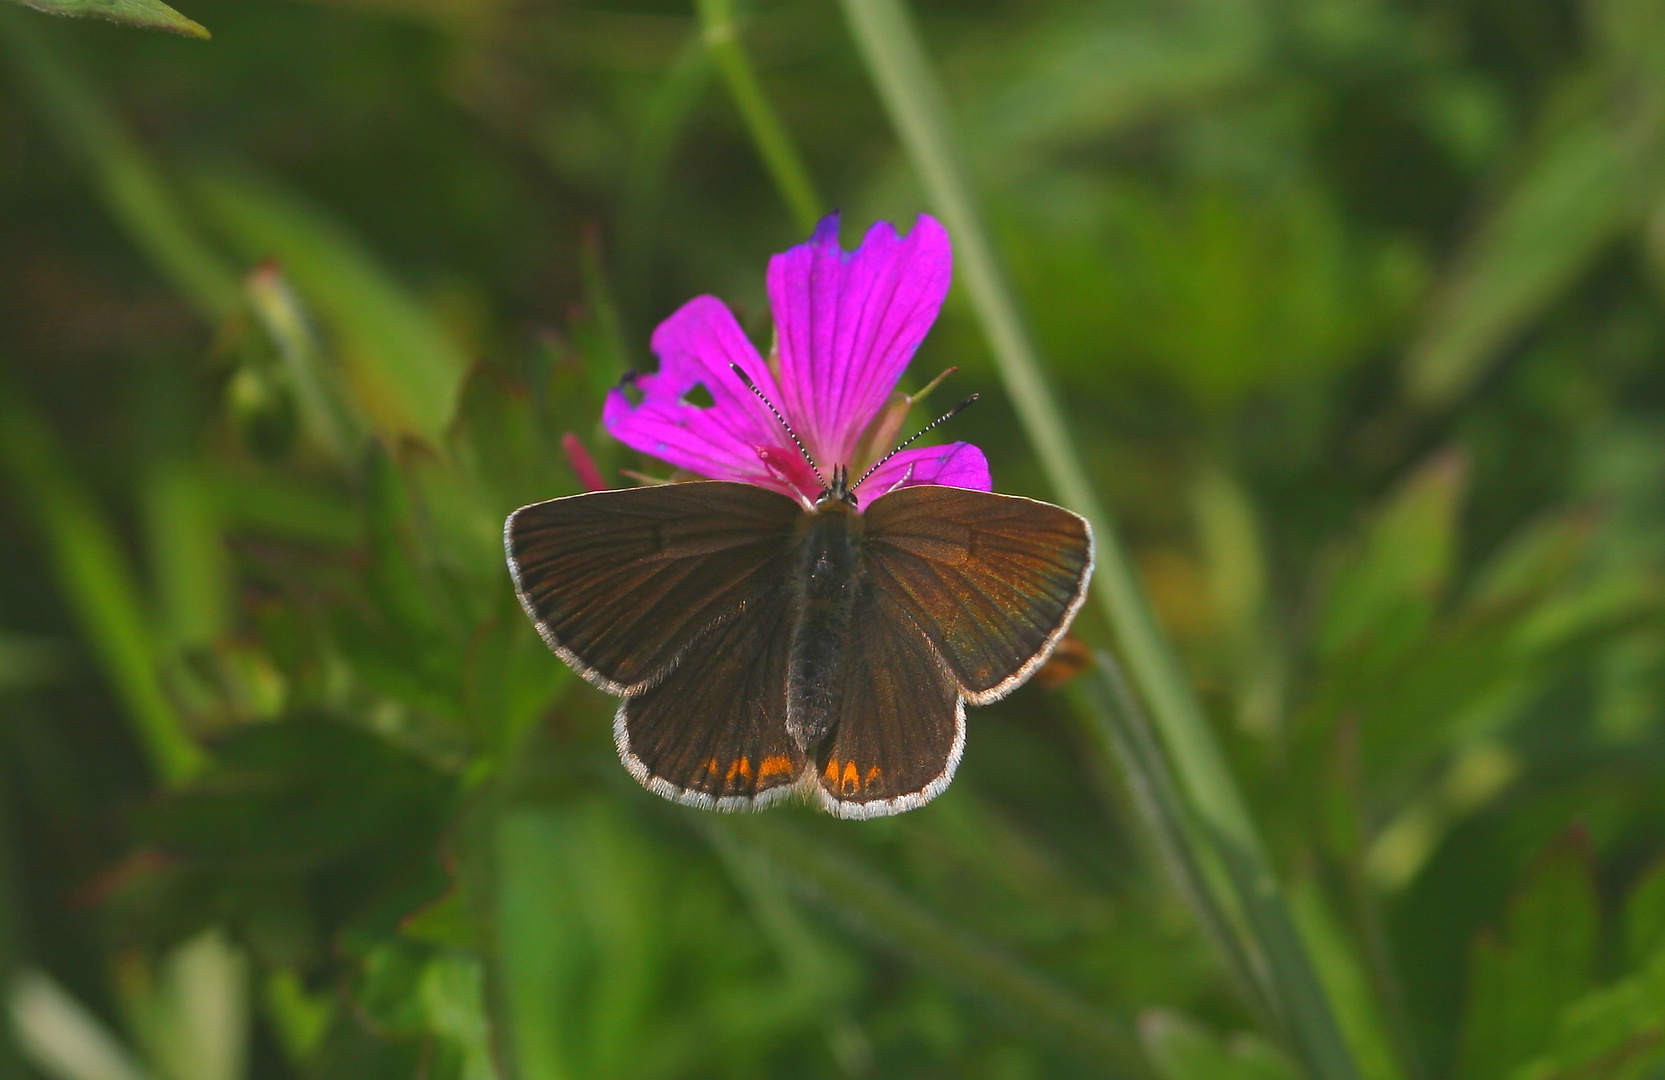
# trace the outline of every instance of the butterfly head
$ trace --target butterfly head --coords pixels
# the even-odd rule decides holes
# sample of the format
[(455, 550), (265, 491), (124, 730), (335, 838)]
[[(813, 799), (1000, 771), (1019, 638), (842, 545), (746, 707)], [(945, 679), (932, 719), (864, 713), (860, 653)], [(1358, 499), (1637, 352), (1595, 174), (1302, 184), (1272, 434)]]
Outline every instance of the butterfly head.
[(849, 473), (848, 466), (835, 466), (832, 471), (831, 482), (824, 487), (815, 504), (817, 509), (822, 509), (831, 504), (842, 504), (854, 509), (858, 507), (858, 501), (853, 486), (849, 481)]

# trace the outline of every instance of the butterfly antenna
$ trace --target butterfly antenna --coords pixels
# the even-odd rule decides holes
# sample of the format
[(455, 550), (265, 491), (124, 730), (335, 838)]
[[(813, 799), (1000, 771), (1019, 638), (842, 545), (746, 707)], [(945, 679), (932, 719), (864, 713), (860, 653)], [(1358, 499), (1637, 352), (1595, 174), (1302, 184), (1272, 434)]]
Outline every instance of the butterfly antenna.
[(979, 395), (974, 393), (945, 413), (902, 442), (882, 458), (867, 469), (849, 490), (853, 491), (893, 457), (930, 431), (962, 412), (978, 399)]
[(807, 448), (784, 417), (744, 370), (737, 364), (731, 363), (730, 367), (750, 391), (765, 405), (797, 447), (811, 470), (824, 491), (829, 488)]

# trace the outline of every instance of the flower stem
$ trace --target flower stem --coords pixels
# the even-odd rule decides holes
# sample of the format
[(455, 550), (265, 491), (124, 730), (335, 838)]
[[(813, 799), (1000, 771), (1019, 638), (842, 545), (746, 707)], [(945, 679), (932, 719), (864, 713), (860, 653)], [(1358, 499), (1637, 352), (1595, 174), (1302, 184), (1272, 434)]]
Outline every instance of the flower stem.
[(741, 45), (730, 0), (698, 0), (698, 9), (706, 47), (726, 83), (768, 171), (801, 232), (810, 233), (823, 212), (823, 204), (792, 139), (765, 94)]
[(1118, 647), (1146, 703), (1195, 825), (1186, 836), (1244, 941), (1245, 951), (1264, 960), (1264, 989), (1313, 1075), (1324, 1080), (1353, 1080), (1357, 1072), (1302, 941), (1298, 936), (1250, 814), (1227, 767), (1199, 701), (1154, 620), (1109, 515), (1076, 452), (1058, 397), (1041, 365), (982, 224), (951, 137), (943, 95), (902, 0), (841, 0), (848, 22), (897, 133), (933, 205), (955, 239), (957, 261), (1013, 405), (1058, 496), (1092, 521), (1098, 545), (1097, 595)]

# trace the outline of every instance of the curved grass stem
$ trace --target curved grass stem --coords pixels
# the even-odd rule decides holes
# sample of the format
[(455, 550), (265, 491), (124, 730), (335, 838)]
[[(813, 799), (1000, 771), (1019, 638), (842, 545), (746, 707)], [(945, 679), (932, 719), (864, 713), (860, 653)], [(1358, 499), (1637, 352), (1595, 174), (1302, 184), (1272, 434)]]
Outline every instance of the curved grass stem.
[(1039, 361), (1012, 292), (1002, 273), (957, 154), (942, 93), (902, 0), (841, 0), (848, 22), (900, 140), (933, 206), (955, 239), (957, 262), (1013, 405), (1058, 496), (1092, 521), (1099, 549), (1095, 591), (1118, 648), (1149, 711), (1194, 826), (1184, 834), (1209, 885), (1242, 938), (1244, 954), (1257, 958), (1262, 990), (1312, 1074), (1325, 1080), (1354, 1080), (1356, 1067), (1291, 917), (1254, 824), (1196, 696), (1149, 609), (1110, 516), (1077, 453), (1058, 397)]
[(800, 232), (809, 233), (823, 212), (823, 204), (789, 134), (767, 97), (740, 42), (731, 0), (699, 0), (698, 7), (704, 41), (713, 61), (723, 77), (769, 173), (791, 213)]

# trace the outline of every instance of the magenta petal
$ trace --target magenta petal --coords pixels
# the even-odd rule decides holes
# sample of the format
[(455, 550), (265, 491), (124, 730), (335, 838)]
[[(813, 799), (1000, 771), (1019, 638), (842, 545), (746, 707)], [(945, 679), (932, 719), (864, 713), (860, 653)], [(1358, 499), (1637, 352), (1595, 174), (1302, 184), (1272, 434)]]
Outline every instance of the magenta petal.
[[(759, 456), (758, 447), (778, 447), (787, 441), (778, 424), (729, 368), (738, 363), (766, 394), (779, 395), (767, 367), (724, 304), (711, 296), (692, 299), (658, 327), (650, 344), (661, 362), (658, 372), (636, 378), (643, 399), (634, 406), (621, 390), (610, 391), (603, 412), (603, 423), (609, 433), (630, 447), (707, 478), (743, 481), (788, 490)], [(703, 408), (684, 399), (697, 384), (705, 387), (714, 404)]]
[(940, 446), (912, 448), (899, 452), (861, 483), (856, 493), (863, 506), (869, 505), (876, 499), (896, 488), (925, 484), (952, 486), (987, 491), (992, 490), (992, 481), (986, 457), (978, 447), (964, 441)]
[(823, 468), (849, 463), (859, 436), (883, 404), (934, 321), (950, 284), (952, 261), (948, 233), (935, 219), (923, 214), (906, 238), (899, 238), (890, 223), (876, 222), (855, 252), (845, 253), (839, 244), (837, 214), (823, 220), (809, 241), (771, 259), (766, 282), (778, 333), (782, 405)]

